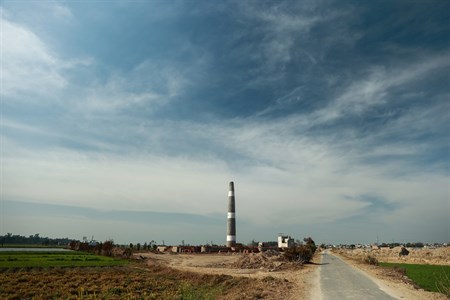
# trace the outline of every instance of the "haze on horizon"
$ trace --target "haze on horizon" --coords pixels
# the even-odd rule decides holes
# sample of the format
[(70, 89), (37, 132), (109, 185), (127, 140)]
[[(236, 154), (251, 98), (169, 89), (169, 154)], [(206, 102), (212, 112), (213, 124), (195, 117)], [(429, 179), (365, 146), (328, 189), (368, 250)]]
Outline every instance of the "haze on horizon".
[(275, 240), (280, 231), (299, 239), (311, 235), (316, 242), (359, 243), (403, 241), (450, 242), (450, 187), (449, 174), (450, 82), (450, 1), (436, 1), (206, 1), (5, 1), (1, 2), (1, 144), (0, 233), (78, 238), (94, 236), (98, 241), (111, 238), (120, 243), (154, 241), (175, 244), (225, 243), (228, 181), (236, 182), (237, 242)]

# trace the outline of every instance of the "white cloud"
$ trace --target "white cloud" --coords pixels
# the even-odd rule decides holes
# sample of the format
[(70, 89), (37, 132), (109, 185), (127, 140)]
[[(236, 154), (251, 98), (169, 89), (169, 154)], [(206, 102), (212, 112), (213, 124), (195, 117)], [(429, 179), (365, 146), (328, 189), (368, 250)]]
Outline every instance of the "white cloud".
[(438, 69), (450, 66), (450, 57), (447, 52), (446, 54), (424, 59), (414, 64), (402, 65), (396, 68), (388, 69), (380, 67), (374, 67), (368, 71), (368, 75), (364, 78), (355, 80), (349, 84), (341, 95), (337, 96), (336, 100), (332, 101), (323, 109), (315, 112), (315, 122), (319, 123), (331, 121), (345, 116), (362, 114), (372, 107), (386, 104), (389, 101), (396, 101), (390, 96), (391, 89), (408, 85), (422, 79)]
[(131, 107), (138, 107), (150, 104), (151, 105), (166, 103), (165, 95), (158, 94), (150, 91), (137, 92), (127, 87), (130, 82), (121, 76), (111, 76), (105, 84), (95, 83), (86, 89), (83, 94), (74, 104), (75, 109), (83, 114), (100, 113), (113, 113)]
[[(131, 150), (130, 145), (123, 145), (121, 152), (134, 153), (125, 157), (120, 154), (96, 153), (84, 153), (56, 148), (27, 151), (14, 151), (17, 155), (7, 156), (4, 161), (4, 196), (10, 199), (26, 199), (30, 201), (85, 206), (99, 209), (136, 210), (206, 214), (222, 214), (226, 207), (226, 192), (228, 180), (235, 180), (239, 217), (253, 224), (268, 226), (274, 222), (281, 227), (296, 224), (307, 224), (334, 222), (361, 214), (368, 204), (355, 200), (362, 195), (376, 195), (400, 207), (408, 207), (410, 212), (418, 212), (422, 204), (421, 199), (431, 197), (435, 206), (445, 205), (447, 189), (442, 183), (448, 180), (448, 176), (422, 171), (412, 172), (405, 177), (391, 176), (395, 170), (404, 167), (400, 161), (387, 164), (367, 165), (358, 159), (365, 144), (371, 144), (372, 140), (347, 142), (352, 152), (343, 152), (333, 140), (319, 139), (309, 136), (298, 137), (291, 121), (264, 122), (235, 120), (225, 123), (204, 125), (185, 122), (169, 123), (148, 123), (140, 133), (140, 149)], [(172, 147), (166, 143), (164, 136), (170, 136), (175, 140), (182, 138), (193, 141), (204, 141), (196, 146), (200, 152), (196, 154), (189, 151), (170, 156), (159, 154), (149, 142), (157, 144), (155, 148)], [(211, 153), (215, 148), (251, 159), (235, 163), (224, 157)], [(393, 226), (398, 209), (380, 219), (388, 226)], [(126, 124), (114, 134), (119, 135), (135, 131), (132, 125)], [(397, 145), (396, 154), (407, 154), (409, 145)], [(442, 212), (438, 210), (426, 217), (438, 217)], [(380, 145), (380, 151), (390, 151), (386, 146)], [(201, 150), (204, 145), (211, 146), (212, 150)], [(159, 134), (154, 141), (152, 131)], [(427, 192), (431, 189), (435, 192), (432, 196)]]
[(57, 90), (61, 89), (67, 85), (67, 81), (60, 73), (59, 61), (56, 57), (39, 38), (31, 31), (6, 19), (1, 19), (2, 74), (3, 86), (3, 92), (6, 97), (14, 97), (16, 101), (20, 101), (21, 97), (17, 96), (27, 93), (50, 96)]
[(27, 27), (14, 22), (3, 16), (1, 20), (1, 50), (2, 80), (2, 91), (5, 100), (23, 104), (40, 104), (57, 103), (60, 99), (60, 93), (66, 88), (70, 86), (67, 72), (78, 67), (85, 67), (92, 64), (93, 60), (89, 58), (62, 58), (49, 47), (40, 37)]
[[(292, 125), (303, 128), (304, 131), (313, 126), (336, 121), (346, 117), (357, 116), (362, 116), (372, 108), (386, 106), (390, 105), (399, 100), (397, 98), (413, 97), (419, 95), (423, 97), (424, 93), (410, 93), (393, 96), (392, 91), (397, 88), (405, 88), (410, 85), (424, 80), (435, 72), (450, 67), (450, 53), (429, 57), (420, 56), (416, 63), (401, 64), (394, 67), (389, 68), (378, 66), (370, 67), (365, 71), (365, 75), (357, 77), (347, 83), (339, 94), (335, 95), (329, 95), (324, 107), (308, 113), (295, 115), (289, 118)], [(272, 105), (259, 112), (256, 116), (262, 116), (269, 115), (275, 111), (288, 108), (292, 104), (303, 100), (302, 90), (305, 86), (297, 86), (287, 94), (281, 97)], [(444, 94), (439, 97), (445, 97)], [(428, 119), (424, 117), (420, 119)]]
[(83, 114), (114, 113), (129, 109), (145, 109), (149, 111), (154, 111), (155, 109), (168, 104), (174, 99), (181, 96), (188, 89), (204, 83), (204, 69), (208, 66), (209, 62), (208, 56), (187, 43), (179, 52), (186, 52), (193, 56), (192, 61), (188, 64), (180, 62), (168, 61), (157, 61), (152, 59), (148, 59), (140, 63), (128, 71), (117, 72), (110, 73), (104, 82), (94, 81), (89, 87), (84, 87), (82, 95), (75, 100), (74, 104), (75, 110)]
[[(77, 68), (82, 67), (89, 72), (95, 68), (95, 61), (91, 58), (72, 57), (68, 59), (64, 59), (50, 48), (42, 39), (26, 26), (13, 22), (6, 18), (2, 18), (1, 23), (2, 27), (1, 31), (2, 67), (3, 92), (5, 100), (26, 104), (58, 103), (71, 108), (76, 112), (84, 114), (101, 113), (113, 113), (131, 108), (139, 109), (143, 107), (147, 109), (167, 104), (171, 99), (179, 96), (188, 87), (199, 83), (204, 76), (203, 69), (209, 64), (207, 55), (188, 43), (180, 51), (193, 55), (193, 60), (188, 64), (169, 62), (159, 62), (152, 60), (144, 61), (128, 72), (113, 72), (103, 82), (97, 79), (91, 80), (89, 85), (79, 86), (73, 79), (71, 72)], [(71, 14), (69, 10), (64, 7), (56, 5), (51, 7), (58, 15)], [(66, 94), (66, 89), (72, 91)]]
[[(321, 62), (324, 56), (336, 46), (352, 45), (361, 35), (351, 33), (346, 26), (348, 20), (353, 18), (350, 10), (342, 8), (324, 9), (316, 2), (288, 3), (274, 2), (262, 4), (258, 2), (246, 2), (237, 2), (237, 8), (233, 12), (240, 23), (244, 25), (231, 40), (230, 45), (240, 45), (231, 54), (233, 60), (239, 60), (245, 56), (245, 64), (249, 61), (254, 62), (258, 65), (249, 71), (249, 76), (245, 77), (247, 87), (259, 87), (271, 83), (276, 83), (293, 79), (288, 77), (301, 77)], [(326, 32), (318, 34), (311, 33), (313, 29), (325, 24), (333, 24)], [(296, 64), (299, 74), (294, 74), (286, 69)]]
[[(2, 123), (2, 127), (4, 151), (3, 154), (7, 156), (11, 154), (16, 157), (20, 157), (22, 155), (27, 155), (27, 148), (29, 144), (28, 139), (32, 140), (33, 139), (51, 141), (51, 143), (55, 143), (65, 142), (79, 145), (83, 145), (83, 147), (96, 149), (102, 151), (112, 151), (117, 150), (117, 146), (100, 140), (87, 134), (74, 134), (70, 132), (64, 132), (56, 128), (40, 125), (34, 125), (12, 120), (8, 118), (3, 118)], [(18, 139), (18, 136), (26, 136), (22, 140)], [(10, 132), (5, 135), (5, 131)], [(37, 144), (32, 146), (37, 147)], [(26, 152), (22, 152), (23, 149)]]
[(99, 209), (117, 209), (196, 213), (203, 214), (220, 211), (219, 207), (222, 194), (226, 194), (226, 184), (221, 192), (217, 187), (218, 182), (227, 182), (222, 168), (216, 163), (192, 161), (188, 159), (150, 156), (128, 159), (113, 155), (85, 155), (69, 151), (52, 151), (28, 153), (27, 157), (21, 150), (22, 157), (4, 158), (4, 197), (11, 199), (26, 199), (36, 202), (77, 205)]
[(53, 16), (58, 19), (66, 21), (70, 20), (74, 18), (74, 16), (71, 10), (66, 6), (62, 5), (59, 3), (53, 3), (55, 4), (51, 6), (47, 6), (46, 4), (46, 9), (50, 9)]

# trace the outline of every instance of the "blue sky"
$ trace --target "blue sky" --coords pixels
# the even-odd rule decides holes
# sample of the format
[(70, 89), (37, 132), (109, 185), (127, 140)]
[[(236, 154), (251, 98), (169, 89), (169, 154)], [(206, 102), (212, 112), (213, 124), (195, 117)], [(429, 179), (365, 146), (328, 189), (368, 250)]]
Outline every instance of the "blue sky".
[(169, 243), (225, 243), (228, 181), (234, 180), (236, 186), (237, 240), (246, 243), (252, 240), (275, 240), (278, 233), (283, 232), (300, 239), (308, 235), (321, 242), (346, 243), (385, 241), (449, 242), (450, 238), (449, 126), (450, 122), (449, 80), (450, 68), (450, 5), (448, 1), (59, 1), (1, 1), (1, 10), (1, 212), (0, 233), (33, 234), (79, 238), (92, 235), (99, 240), (111, 238), (120, 243), (158, 241)]

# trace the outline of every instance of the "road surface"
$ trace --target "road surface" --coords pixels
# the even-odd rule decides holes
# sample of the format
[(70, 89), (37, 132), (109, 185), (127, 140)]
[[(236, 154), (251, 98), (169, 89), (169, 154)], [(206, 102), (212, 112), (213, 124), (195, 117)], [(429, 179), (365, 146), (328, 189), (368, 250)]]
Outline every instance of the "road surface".
[(323, 300), (334, 299), (396, 299), (387, 294), (379, 288), (377, 284), (361, 271), (351, 266), (336, 256), (325, 251), (322, 255), (322, 260), (319, 272), (320, 292)]

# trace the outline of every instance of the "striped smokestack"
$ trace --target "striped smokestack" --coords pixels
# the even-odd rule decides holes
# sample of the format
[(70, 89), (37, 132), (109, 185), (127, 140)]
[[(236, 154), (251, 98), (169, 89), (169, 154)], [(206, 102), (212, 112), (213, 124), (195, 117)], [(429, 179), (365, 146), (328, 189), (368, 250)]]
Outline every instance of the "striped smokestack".
[(236, 232), (235, 211), (235, 199), (234, 188), (234, 184), (235, 183), (231, 182), (229, 183), (228, 202), (227, 227), (227, 247), (231, 247), (235, 246), (236, 242)]

